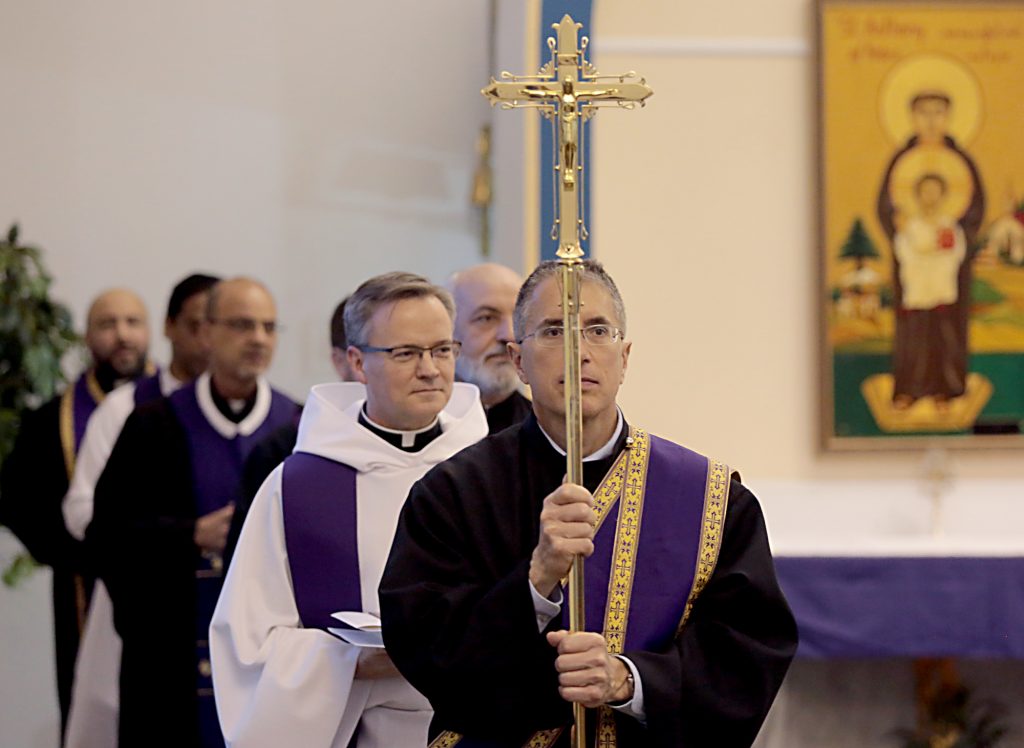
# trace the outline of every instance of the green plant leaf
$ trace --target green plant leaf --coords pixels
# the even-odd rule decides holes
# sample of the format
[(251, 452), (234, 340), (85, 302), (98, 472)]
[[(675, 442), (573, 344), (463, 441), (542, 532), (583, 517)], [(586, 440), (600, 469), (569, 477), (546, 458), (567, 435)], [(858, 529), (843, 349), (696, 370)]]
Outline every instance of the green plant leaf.
[(20, 553), (12, 560), (6, 569), (2, 572), (2, 580), (5, 585), (9, 587), (16, 587), (25, 581), (34, 573), (38, 566), (34, 559), (27, 553)]
[[(10, 452), (20, 424), (21, 413), (25, 407), (35, 405), (51, 397), (64, 379), (60, 364), (62, 356), (78, 343), (69, 309), (49, 297), (52, 280), (43, 263), (43, 253), (39, 248), (19, 244), (19, 227), (15, 222), (8, 231), (5, 242), (0, 242), (0, 464)], [(30, 556), (23, 554), (14, 559), (3, 573), (3, 583), (13, 586), (27, 578), (37, 566)]]

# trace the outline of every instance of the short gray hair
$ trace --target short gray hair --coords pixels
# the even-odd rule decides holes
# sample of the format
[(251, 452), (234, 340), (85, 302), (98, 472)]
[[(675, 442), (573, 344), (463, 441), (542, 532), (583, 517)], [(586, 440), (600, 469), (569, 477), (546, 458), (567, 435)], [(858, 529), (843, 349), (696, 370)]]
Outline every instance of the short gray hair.
[[(537, 266), (522, 285), (517, 296), (514, 310), (513, 327), (514, 337), (520, 342), (526, 334), (526, 327), (529, 303), (538, 285), (545, 279), (559, 274), (560, 262), (555, 260), (547, 260)], [(613, 307), (623, 334), (626, 330), (626, 312), (622, 297), (614, 281), (606, 271), (601, 263), (589, 258), (582, 261), (581, 282), (591, 281), (600, 284), (608, 291), (612, 299)]]
[(432, 297), (436, 298), (442, 303), (450, 318), (454, 321), (455, 315), (455, 306), (450, 293), (443, 288), (435, 285), (422, 276), (406, 272), (391, 272), (376, 276), (362, 283), (346, 301), (343, 315), (345, 337), (349, 345), (359, 346), (368, 344), (368, 325), (375, 312), (383, 305), (406, 299)]

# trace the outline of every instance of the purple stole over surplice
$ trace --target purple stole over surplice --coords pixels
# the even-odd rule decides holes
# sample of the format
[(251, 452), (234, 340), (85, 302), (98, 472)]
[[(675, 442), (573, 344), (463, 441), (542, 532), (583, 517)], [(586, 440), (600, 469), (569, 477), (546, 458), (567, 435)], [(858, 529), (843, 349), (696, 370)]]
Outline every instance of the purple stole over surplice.
[[(593, 495), (599, 524), (594, 540), (595, 552), (585, 561), (585, 630), (603, 634), (610, 654), (628, 654), (630, 650), (663, 651), (683, 629), (696, 599), (714, 571), (720, 549), (731, 476), (727, 465), (632, 427), (625, 448)], [(612, 710), (604, 705), (597, 713), (595, 745), (608, 748), (618, 745)], [(485, 740), (465, 739), (453, 732), (443, 732), (430, 743), (430, 748), (484, 748), (493, 744)], [(527, 744), (531, 748), (550, 748), (565, 730), (560, 728), (535, 733)], [(569, 629), (567, 603), (562, 610), (562, 628)]]
[[(183, 427), (187, 438), (196, 517), (200, 517), (237, 501), (244, 462), (253, 447), (278, 428), (293, 421), (296, 406), (289, 398), (273, 390), (268, 414), (258, 428), (250, 434), (228, 438), (217, 431), (202, 412), (196, 394), (196, 381), (172, 393), (167, 399), (173, 412)], [(204, 556), (198, 559), (195, 575), (197, 608), (196, 629), (196, 661), (201, 739), (203, 748), (224, 745), (216, 715), (209, 657), (208, 632), (223, 580), (220, 556)]]
[(297, 451), (284, 461), (281, 488), (285, 541), (297, 609), (304, 628), (343, 627), (342, 623), (330, 616), (334, 612), (363, 610), (358, 555), (356, 488), (357, 471), (349, 466), (323, 457)]

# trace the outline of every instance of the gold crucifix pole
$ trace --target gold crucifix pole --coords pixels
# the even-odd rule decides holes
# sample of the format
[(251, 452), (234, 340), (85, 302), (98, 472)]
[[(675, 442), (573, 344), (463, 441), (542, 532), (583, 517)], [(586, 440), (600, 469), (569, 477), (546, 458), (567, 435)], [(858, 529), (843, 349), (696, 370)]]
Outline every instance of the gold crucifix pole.
[[(562, 294), (565, 388), (567, 482), (583, 485), (582, 453), (580, 279), (584, 254), (581, 242), (588, 234), (581, 216), (583, 203), (581, 125), (594, 115), (599, 105), (632, 109), (652, 94), (650, 87), (634, 73), (602, 77), (586, 58), (587, 36), (579, 40), (578, 33), (581, 26), (566, 14), (559, 23), (552, 26), (558, 36), (547, 38), (551, 57), (535, 76), (517, 76), (502, 71), (501, 82), (494, 80), (481, 92), (493, 105), (500, 104), (502, 108), (536, 108), (552, 123), (557, 151), (554, 168), (557, 179), (557, 210), (551, 238), (557, 238)], [(585, 631), (583, 559), (576, 557), (570, 571), (568, 596), (571, 632)], [(585, 717), (583, 705), (574, 703), (573, 748), (585, 748)]]

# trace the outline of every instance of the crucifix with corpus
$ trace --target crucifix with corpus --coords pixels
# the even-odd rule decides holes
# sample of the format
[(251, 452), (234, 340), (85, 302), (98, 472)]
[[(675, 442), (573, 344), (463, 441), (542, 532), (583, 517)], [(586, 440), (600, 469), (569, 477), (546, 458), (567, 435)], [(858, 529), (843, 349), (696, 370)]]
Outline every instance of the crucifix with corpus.
[[(535, 108), (554, 125), (557, 154), (554, 167), (558, 182), (556, 219), (551, 235), (558, 240), (557, 255), (560, 265), (564, 333), (567, 479), (570, 483), (583, 484), (580, 355), (580, 293), (579, 270), (584, 253), (580, 242), (587, 234), (581, 215), (583, 202), (581, 173), (584, 167), (580, 160), (582, 124), (595, 114), (599, 105), (631, 109), (643, 104), (653, 92), (643, 79), (632, 72), (623, 75), (601, 76), (585, 57), (588, 38), (579, 39), (580, 24), (566, 14), (553, 28), (558, 36), (547, 38), (552, 57), (535, 76), (516, 76), (503, 71), (500, 82), (494, 79), (481, 93), (493, 104), (506, 108)], [(583, 561), (576, 557), (568, 579), (570, 630), (576, 632), (585, 630)], [(585, 742), (583, 705), (574, 703), (573, 748), (583, 748)]]

